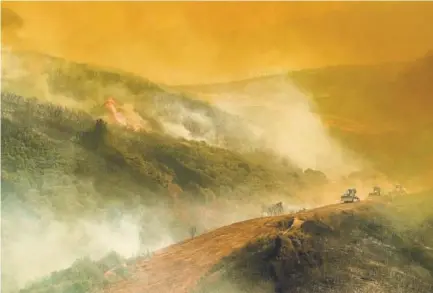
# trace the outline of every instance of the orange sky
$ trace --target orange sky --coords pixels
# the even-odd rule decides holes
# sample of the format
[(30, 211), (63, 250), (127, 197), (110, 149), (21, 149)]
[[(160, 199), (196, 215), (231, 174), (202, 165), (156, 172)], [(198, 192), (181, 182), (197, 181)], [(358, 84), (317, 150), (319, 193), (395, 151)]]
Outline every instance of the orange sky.
[(32, 2), (2, 2), (2, 44), (21, 49), (35, 50), (77, 61), (118, 68), (145, 76), (154, 81), (172, 84), (204, 83), (237, 79), (285, 70), (348, 63), (365, 63), (411, 59), (424, 54), (433, 47), (433, 2), (374, 2), (364, 3), (342, 2), (318, 2), (314, 3), (284, 2), (265, 3), (253, 2), (224, 3), (220, 2), (185, 3), (117, 2)]

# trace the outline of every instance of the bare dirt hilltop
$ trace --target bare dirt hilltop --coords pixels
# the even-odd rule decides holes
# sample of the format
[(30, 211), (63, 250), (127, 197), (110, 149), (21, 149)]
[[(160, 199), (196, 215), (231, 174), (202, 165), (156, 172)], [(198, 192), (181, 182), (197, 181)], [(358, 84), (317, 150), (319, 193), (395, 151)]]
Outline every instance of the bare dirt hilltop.
[(433, 191), (417, 194), (409, 195), (391, 200), (378, 200), (349, 204), (337, 204), (295, 214), (254, 219), (229, 225), (184, 242), (169, 247), (157, 253), (149, 260), (139, 260), (131, 270), (131, 276), (125, 280), (105, 286), (103, 293), (159, 293), (172, 292), (176, 293), (257, 292), (357, 292), (392, 293), (397, 292), (412, 293), (433, 292), (433, 225)]

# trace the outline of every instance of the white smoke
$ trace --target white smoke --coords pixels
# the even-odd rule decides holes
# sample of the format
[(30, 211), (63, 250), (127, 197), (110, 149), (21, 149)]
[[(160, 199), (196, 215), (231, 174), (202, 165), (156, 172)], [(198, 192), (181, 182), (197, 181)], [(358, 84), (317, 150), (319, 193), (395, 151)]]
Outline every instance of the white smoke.
[[(164, 207), (146, 207), (138, 204), (135, 209), (127, 208), (120, 202), (107, 202), (96, 193), (91, 182), (80, 182), (80, 192), (70, 179), (63, 175), (56, 180), (48, 175), (44, 181), (50, 182), (50, 186), (45, 187), (53, 191), (52, 195), (43, 194), (39, 190), (22, 185), (17, 192), (6, 193), (2, 191), (2, 271), (3, 291), (8, 292), (24, 287), (31, 282), (36, 281), (52, 272), (68, 268), (74, 261), (87, 257), (93, 260), (98, 260), (113, 251), (125, 258), (137, 256), (144, 252), (157, 250), (175, 242), (172, 232), (169, 227), (168, 222), (170, 215)], [(28, 190), (23, 195), (22, 190)]]
[[(217, 132), (215, 128), (215, 125), (211, 118), (202, 111), (195, 109), (194, 110), (186, 107), (182, 102), (175, 101), (168, 103), (161, 101), (157, 101), (159, 107), (164, 108), (165, 115), (158, 117), (160, 122), (162, 125), (166, 134), (175, 137), (180, 137), (189, 140), (205, 141), (207, 143), (211, 145), (217, 145)], [(195, 131), (191, 130), (193, 127)], [(164, 103), (164, 105), (160, 104)]]
[(248, 121), (255, 136), (253, 140), (263, 147), (273, 150), (278, 154), (288, 158), (299, 167), (303, 169), (309, 168), (321, 170), (331, 177), (345, 175), (358, 169), (360, 163), (355, 159), (354, 155), (343, 149), (330, 135), (327, 128), (322, 122), (319, 116), (314, 113), (314, 103), (306, 94), (301, 91), (285, 76), (276, 77), (253, 80), (243, 87), (233, 87), (227, 86), (225, 90), (212, 94), (207, 93), (205, 97), (223, 110), (239, 116)]
[(49, 83), (49, 77), (45, 70), (50, 66), (50, 60), (38, 57), (36, 57), (30, 53), (18, 54), (6, 47), (1, 47), (1, 87), (2, 91), (10, 91), (26, 97), (35, 97), (42, 101), (60, 105), (75, 109), (84, 110), (88, 107), (88, 103), (80, 102), (64, 94), (52, 93)]

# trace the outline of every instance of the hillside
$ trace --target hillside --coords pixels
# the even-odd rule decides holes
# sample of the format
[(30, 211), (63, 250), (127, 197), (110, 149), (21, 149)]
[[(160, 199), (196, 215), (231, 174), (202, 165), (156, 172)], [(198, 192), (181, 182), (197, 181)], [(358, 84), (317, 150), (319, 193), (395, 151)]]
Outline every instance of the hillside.
[(173, 138), (156, 133), (136, 132), (124, 131), (121, 127), (109, 126), (101, 120), (97, 122), (85, 112), (69, 110), (63, 107), (40, 102), (36, 99), (28, 99), (8, 93), (2, 93), (2, 182), (13, 191), (18, 191), (22, 188), (35, 188), (45, 195), (52, 194), (50, 183), (64, 185), (58, 176), (62, 176), (80, 191), (82, 181), (91, 181), (97, 194), (106, 199), (122, 199), (126, 204), (141, 194), (139, 198), (147, 204), (155, 204), (159, 201), (172, 200), (173, 196), (186, 200), (193, 194), (192, 201), (207, 203), (216, 197), (230, 198), (232, 194), (242, 194), (249, 197), (250, 192), (290, 191), (308, 184), (309, 178), (296, 168), (286, 164), (279, 158), (263, 152), (240, 154), (226, 149), (210, 146), (204, 143)]
[(433, 215), (429, 209), (421, 208), (423, 204), (428, 205), (432, 203), (431, 191), (423, 194), (416, 194), (396, 200), (390, 204), (385, 202), (367, 202), (349, 206), (331, 206), (292, 216), (281, 217), (270, 220), (264, 225), (273, 226), (274, 231), (255, 240), (221, 260), (201, 280), (197, 289), (190, 292), (223, 292), (227, 290), (234, 292), (390, 292), (430, 292), (433, 288), (433, 238), (429, 235), (433, 228)]
[(129, 277), (106, 287), (101, 293), (141, 292), (275, 292), (307, 292), (373, 292), (431, 292), (433, 285), (433, 254), (432, 250), (433, 240), (430, 233), (433, 228), (433, 215), (430, 208), (432, 200), (432, 191), (395, 199), (392, 203), (384, 201), (366, 202), (357, 204), (333, 205), (313, 210), (276, 217), (260, 218), (237, 223), (210, 232), (159, 251), (148, 260), (139, 260), (129, 268)]
[(35, 97), (42, 101), (50, 102), (84, 111), (93, 116), (105, 115), (103, 104), (108, 97), (112, 97), (129, 111), (126, 115), (138, 121), (154, 132), (162, 132), (172, 136), (206, 142), (214, 145), (249, 150), (252, 137), (247, 125), (239, 118), (224, 112), (203, 101), (197, 100), (173, 90), (168, 87), (154, 83), (144, 78), (114, 69), (71, 62), (63, 59), (32, 52), (10, 52), (2, 49), (2, 90), (11, 92), (27, 97)]
[[(431, 82), (433, 71), (433, 57), (430, 53), (410, 62), (381, 64), (365, 66), (339, 66), (290, 72), (286, 75), (272, 76), (240, 81), (224, 84), (181, 86), (177, 89), (213, 102), (223, 95), (249, 95), (259, 100), (267, 95), (261, 90), (268, 85), (287, 83), (292, 84), (303, 92), (312, 105), (311, 110), (317, 113), (332, 135), (344, 146), (354, 151), (368, 161), (376, 168), (400, 180), (418, 177), (420, 172), (426, 174), (424, 183), (428, 183), (428, 178), (433, 155), (431, 151), (433, 147), (433, 122), (431, 114), (433, 107), (431, 95)], [(279, 86), (283, 96), (286, 88)], [(250, 100), (250, 104), (258, 103)]]
[[(185, 292), (202, 293), (225, 292), (255, 292), (259, 293), (276, 292), (372, 292), (389, 293), (393, 292), (418, 293), (430, 292), (433, 288), (433, 240), (431, 233), (433, 226), (433, 215), (431, 210), (432, 190), (395, 199), (391, 202), (386, 200), (368, 201), (355, 204), (338, 204), (282, 216), (259, 218), (231, 224), (155, 252), (152, 256), (121, 261), (112, 256), (95, 263), (84, 260), (75, 264), (71, 269), (55, 273), (43, 282), (35, 284), (22, 292), (28, 293), (41, 292), (86, 292), (93, 288), (93, 292), (115, 293), (130, 292)], [(127, 265), (124, 269), (117, 268), (116, 274), (111, 278), (103, 277), (103, 263), (110, 259), (118, 264), (122, 262)], [(57, 279), (54, 286), (47, 285)]]

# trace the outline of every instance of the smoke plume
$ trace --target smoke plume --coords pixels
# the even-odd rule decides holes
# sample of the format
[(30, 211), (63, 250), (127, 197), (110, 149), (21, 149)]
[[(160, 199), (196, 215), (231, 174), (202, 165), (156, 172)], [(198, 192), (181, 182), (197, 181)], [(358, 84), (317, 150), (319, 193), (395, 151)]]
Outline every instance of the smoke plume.
[[(302, 169), (310, 168), (320, 170), (331, 176), (342, 176), (359, 169), (362, 165), (355, 155), (344, 149), (331, 137), (318, 115), (314, 113), (314, 104), (307, 94), (299, 89), (284, 76), (279, 76), (248, 81), (241, 85), (234, 86), (230, 90), (230, 83), (225, 90), (213, 92), (208, 92), (203, 96), (225, 111), (239, 116), (248, 122), (253, 133), (252, 140), (260, 147), (272, 150), (276, 153), (287, 158)], [(200, 89), (196, 93), (200, 98)]]

